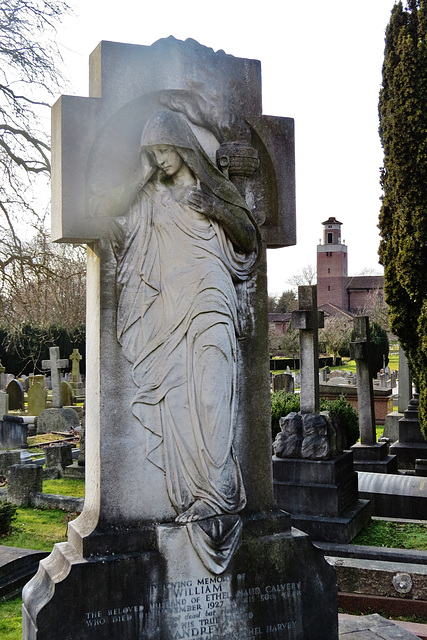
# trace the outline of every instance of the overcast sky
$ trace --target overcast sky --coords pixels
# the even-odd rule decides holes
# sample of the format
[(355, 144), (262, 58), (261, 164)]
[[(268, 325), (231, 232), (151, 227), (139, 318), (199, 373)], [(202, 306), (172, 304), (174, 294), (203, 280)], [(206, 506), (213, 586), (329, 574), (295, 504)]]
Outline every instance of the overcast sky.
[(367, 268), (382, 272), (377, 255), (379, 239), (377, 226), (380, 203), (379, 169), (382, 163), (382, 152), (379, 140), (377, 108), (384, 48), (384, 33), (395, 0), (332, 0), (325, 2), (318, 0), (265, 0), (256, 4), (243, 0), (218, 0), (214, 3), (197, 0), (142, 2), (128, 0), (112, 3), (102, 0), (69, 0), (75, 14), (65, 18), (58, 34), (72, 95), (87, 95), (88, 79), (88, 56), (101, 40), (147, 45), (171, 34), (182, 41), (191, 36), (202, 44), (238, 57), (255, 58), (262, 62), (263, 114), (295, 118), (296, 144), (297, 246), (268, 252), (268, 288), (270, 293), (278, 293), (289, 288), (287, 279), (306, 265), (316, 263), (316, 248), (322, 233), (321, 223), (332, 215), (343, 223), (342, 238), (348, 246), (349, 275), (356, 275)]

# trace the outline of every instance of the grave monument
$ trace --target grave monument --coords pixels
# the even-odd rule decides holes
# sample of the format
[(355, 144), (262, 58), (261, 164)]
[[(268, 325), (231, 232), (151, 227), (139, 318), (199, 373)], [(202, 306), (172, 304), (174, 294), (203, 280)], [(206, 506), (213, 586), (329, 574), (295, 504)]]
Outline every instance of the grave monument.
[(86, 436), (86, 496), (83, 514), (69, 525), (69, 542), (58, 545), (23, 592), (23, 638), (34, 640), (120, 639), (251, 638), (306, 640), (333, 640), (337, 638), (336, 582), (334, 572), (305, 534), (291, 529), (289, 517), (274, 506), (271, 471), (270, 395), (268, 381), (266, 248), (295, 244), (294, 159), (293, 120), (261, 114), (260, 62), (215, 52), (190, 39), (183, 43), (171, 37), (149, 47), (102, 42), (90, 58), (90, 98), (62, 97), (53, 107), (53, 238), (88, 243), (88, 278)]
[(353, 468), (353, 452), (343, 450), (346, 446), (344, 435), (336, 419), (327, 412), (320, 412), (319, 399), (319, 367), (318, 330), (323, 324), (323, 312), (317, 309), (317, 286), (299, 286), (298, 291), (298, 310), (292, 312), (292, 326), (299, 329), (300, 337), (301, 385), (300, 412), (293, 412), (280, 419), (281, 430), (273, 444), (273, 466), (274, 492), (278, 506), (290, 513), (293, 525), (310, 534), (314, 540), (346, 543), (350, 542), (370, 519), (370, 506), (368, 501), (359, 499), (358, 492), (358, 477)]
[(61, 369), (65, 368), (69, 366), (69, 360), (65, 358), (60, 359), (60, 351), (58, 346), (49, 347), (49, 353), (50, 359), (41, 361), (43, 369), (50, 369), (51, 373), (52, 391), (52, 408), (47, 408), (40, 412), (37, 421), (37, 433), (45, 433), (55, 431), (68, 432), (72, 428), (79, 427), (79, 417), (75, 410), (70, 407), (63, 408), (62, 394)]
[(363, 471), (383, 473), (397, 473), (397, 457), (388, 454), (388, 442), (377, 442), (376, 433), (376, 426), (374, 406), (374, 393), (370, 370), (370, 350), (369, 317), (365, 316), (354, 317), (354, 329), (355, 341), (351, 343), (351, 353), (356, 362), (358, 397), (358, 408), (360, 432), (360, 441), (351, 447), (354, 457), (354, 468), (358, 471)]

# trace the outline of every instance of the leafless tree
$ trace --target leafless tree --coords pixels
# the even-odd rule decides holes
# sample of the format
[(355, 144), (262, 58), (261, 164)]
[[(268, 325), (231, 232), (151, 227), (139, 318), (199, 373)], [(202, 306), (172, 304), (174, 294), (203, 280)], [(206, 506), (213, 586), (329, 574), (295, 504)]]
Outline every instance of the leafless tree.
[[(49, 126), (48, 121), (49, 107), (54, 95), (62, 85), (62, 78), (57, 67), (60, 57), (55, 38), (55, 26), (65, 12), (69, 11), (68, 5), (61, 0), (2, 0), (0, 7), (0, 233), (0, 275), (7, 278), (11, 265), (16, 265), (23, 275), (28, 266), (35, 267), (39, 262), (38, 254), (31, 253), (29, 242), (25, 242), (35, 231), (44, 230), (48, 195), (48, 184), (50, 169)], [(39, 268), (44, 268), (41, 260)]]
[(317, 274), (316, 269), (313, 265), (308, 265), (304, 267), (298, 272), (286, 281), (294, 287), (297, 287), (303, 285), (311, 285), (315, 282)]
[(333, 355), (333, 361), (334, 367), (340, 349), (345, 348), (349, 346), (352, 327), (352, 321), (339, 316), (330, 316), (325, 319), (324, 328), (319, 331), (319, 342), (323, 344), (326, 351)]

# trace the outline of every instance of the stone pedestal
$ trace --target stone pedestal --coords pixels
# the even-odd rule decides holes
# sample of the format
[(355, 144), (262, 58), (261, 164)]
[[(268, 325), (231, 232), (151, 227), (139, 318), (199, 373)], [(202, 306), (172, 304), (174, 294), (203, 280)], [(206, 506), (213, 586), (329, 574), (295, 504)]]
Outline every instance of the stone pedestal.
[[(242, 542), (227, 570), (220, 575), (213, 575), (205, 569), (189, 540), (188, 528), (173, 524), (157, 526), (156, 532), (157, 550), (105, 557), (101, 563), (88, 559), (84, 560), (67, 542), (56, 546), (51, 558), (42, 561), (38, 577), (25, 588), (25, 599), (30, 603), (23, 608), (23, 637), (50, 640), (52, 627), (63, 640), (133, 640), (137, 638), (159, 638), (166, 640), (185, 638), (249, 639), (257, 636), (268, 639), (317, 640), (337, 637), (336, 595), (336, 580), (334, 571), (325, 561), (321, 552), (312, 545), (306, 534), (289, 529), (288, 518), (284, 515), (244, 522)], [(50, 585), (53, 595), (51, 599), (30, 597), (42, 585)], [(39, 618), (37, 634), (31, 620)], [(67, 599), (62, 596), (65, 588)]]
[(41, 466), (33, 464), (16, 464), (10, 467), (7, 475), (8, 483), (8, 487), (7, 492), (9, 501), (18, 506), (30, 506), (30, 497), (32, 493), (38, 492), (42, 492), (43, 476), (43, 470)]
[(407, 409), (404, 413), (404, 417), (399, 422), (399, 432), (398, 441), (393, 444), (390, 448), (390, 452), (397, 456), (399, 469), (407, 469), (411, 470), (415, 469), (415, 459), (427, 458), (427, 443), (421, 431), (419, 422), (418, 411), (419, 400), (418, 399), (418, 394), (414, 394), (414, 396), (410, 401)]
[(46, 468), (51, 469), (57, 469), (61, 475), (63, 471), (68, 465), (72, 465), (73, 461), (72, 456), (72, 444), (55, 444), (45, 448)]
[(358, 443), (350, 447), (353, 452), (354, 467), (355, 471), (362, 471), (382, 473), (397, 473), (397, 457), (388, 453), (389, 446), (387, 442), (380, 442), (370, 445), (366, 445)]
[(306, 532), (315, 540), (349, 543), (370, 519), (370, 508), (368, 500), (358, 500), (358, 475), (353, 469), (353, 456), (351, 452), (345, 452), (329, 460), (310, 460), (273, 457), (273, 483), (276, 502), (280, 508), (290, 513), (292, 525)]

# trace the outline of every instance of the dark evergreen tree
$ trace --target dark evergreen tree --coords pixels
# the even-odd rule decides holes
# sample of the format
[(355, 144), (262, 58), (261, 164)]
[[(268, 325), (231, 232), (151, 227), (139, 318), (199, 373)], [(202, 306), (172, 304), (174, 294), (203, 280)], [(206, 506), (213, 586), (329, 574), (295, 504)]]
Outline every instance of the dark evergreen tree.
[(379, 103), (380, 135), (384, 153), (384, 163), (381, 174), (383, 193), (380, 223), (381, 240), (379, 253), (384, 269), (386, 303), (388, 303), (391, 329), (397, 336), (408, 358), (415, 383), (420, 394), (420, 418), (423, 431), (427, 434), (427, 11), (426, 0), (408, 0), (404, 9), (400, 1), (394, 6), (386, 33), (383, 79)]

